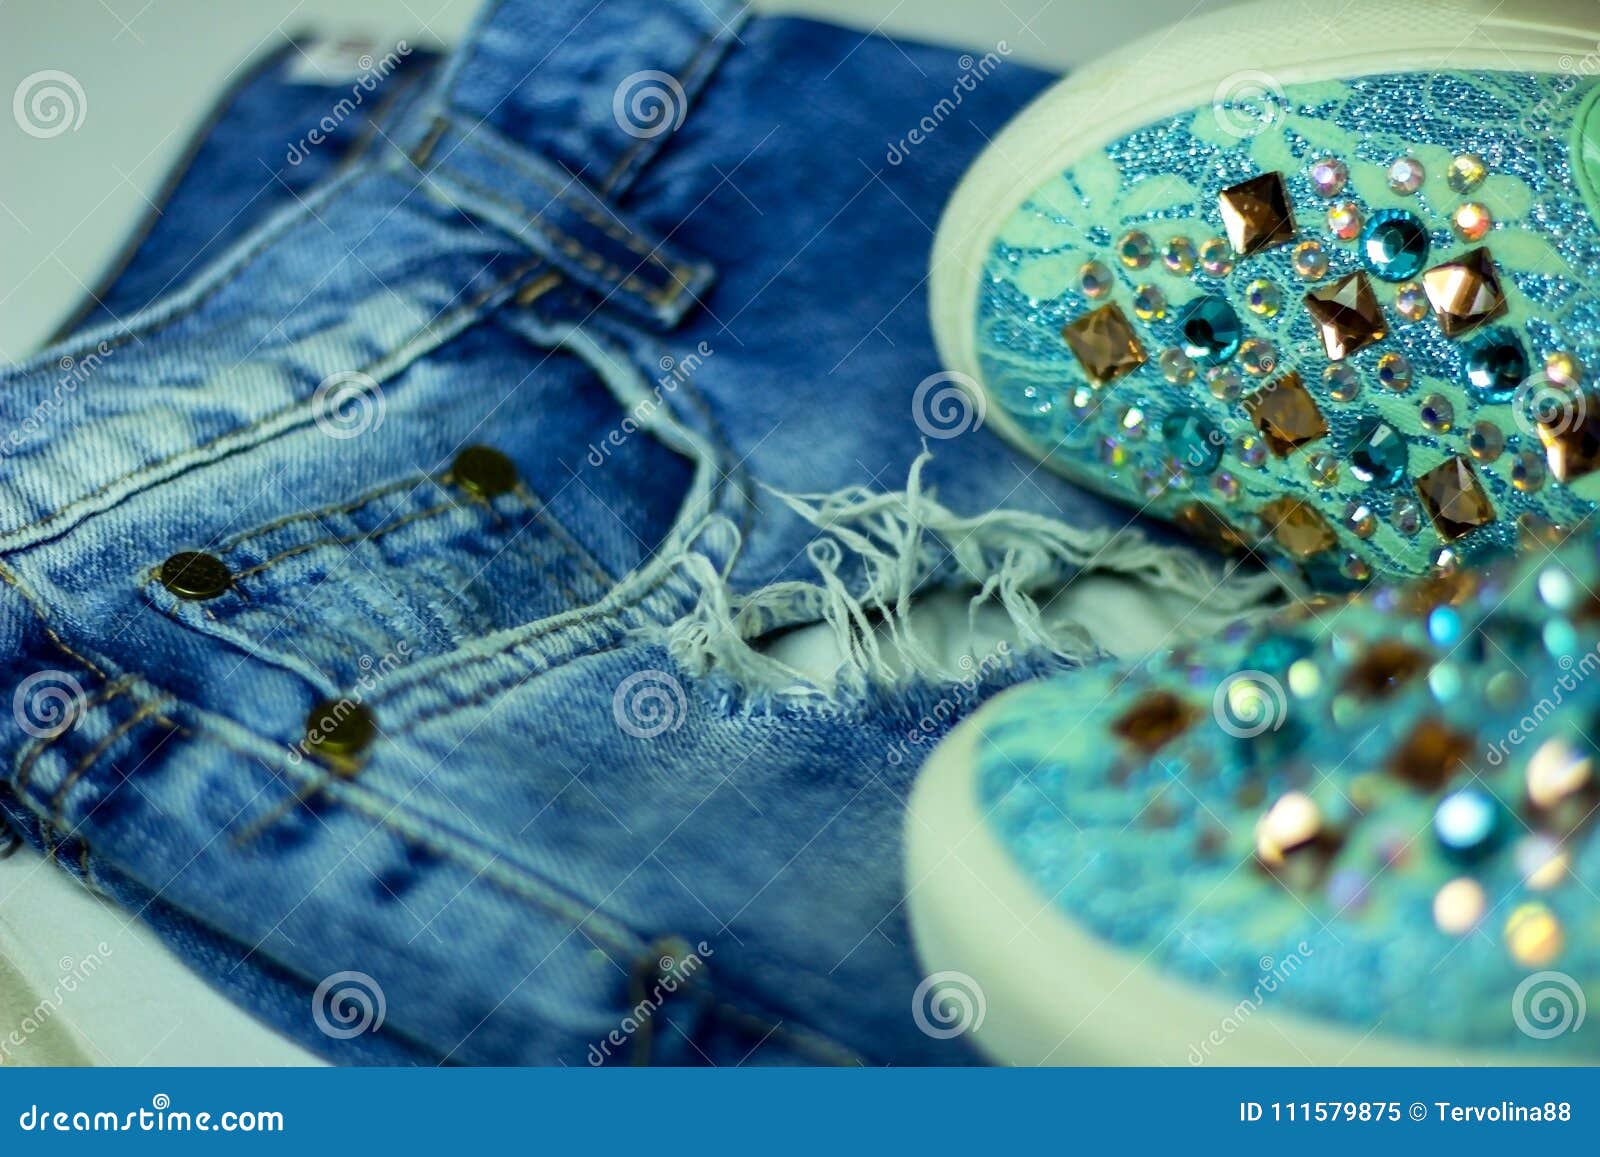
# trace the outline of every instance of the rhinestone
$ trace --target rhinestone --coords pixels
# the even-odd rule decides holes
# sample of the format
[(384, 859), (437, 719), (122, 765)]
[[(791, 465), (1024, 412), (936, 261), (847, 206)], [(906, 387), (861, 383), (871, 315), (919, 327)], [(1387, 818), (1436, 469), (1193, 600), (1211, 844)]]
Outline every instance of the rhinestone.
[(1363, 222), (1359, 207), (1352, 201), (1342, 201), (1330, 207), (1327, 214), (1328, 228), (1336, 238), (1343, 240), (1353, 240), (1361, 231)]
[(1395, 309), (1406, 321), (1413, 322), (1420, 321), (1428, 314), (1429, 308), (1426, 295), (1421, 285), (1415, 282), (1408, 282), (1396, 289), (1395, 296)]
[(1122, 264), (1129, 269), (1143, 269), (1150, 264), (1154, 256), (1154, 245), (1148, 234), (1138, 230), (1133, 230), (1124, 234), (1117, 242), (1117, 255)]
[(1226, 232), (1235, 252), (1241, 255), (1253, 254), (1291, 239), (1295, 230), (1291, 208), (1281, 175), (1270, 171), (1223, 190), (1219, 195), (1219, 208)]
[(1100, 397), (1092, 388), (1085, 386), (1078, 386), (1073, 392), (1071, 399), (1071, 406), (1076, 417), (1083, 419), (1090, 417), (1098, 411), (1100, 406)]
[(1545, 904), (1535, 901), (1522, 904), (1512, 911), (1506, 922), (1504, 935), (1509, 953), (1518, 965), (1531, 968), (1550, 964), (1560, 955), (1564, 947), (1564, 932), (1560, 921)]
[(1473, 242), (1482, 240), (1491, 230), (1493, 222), (1489, 209), (1480, 203), (1468, 202), (1458, 207), (1452, 215), (1452, 222), (1456, 235), (1463, 240)]
[(1537, 546), (1555, 547), (1561, 545), (1569, 533), (1559, 524), (1555, 523), (1541, 515), (1525, 512), (1517, 517), (1520, 550), (1529, 550)]
[(1558, 841), (1548, 836), (1536, 834), (1527, 837), (1519, 842), (1514, 851), (1516, 866), (1525, 883), (1531, 890), (1540, 891), (1553, 888), (1565, 878), (1570, 866), (1570, 856)]
[(1392, 426), (1377, 416), (1366, 416), (1358, 422), (1355, 429), (1355, 444), (1349, 455), (1352, 473), (1357, 479), (1383, 487), (1393, 487), (1405, 477), (1408, 456), (1406, 440)]
[(1323, 859), (1332, 849), (1326, 845), (1329, 835), (1320, 809), (1310, 797), (1300, 792), (1288, 792), (1273, 803), (1257, 823), (1255, 833), (1257, 858), (1264, 867), (1273, 870), (1284, 866), (1288, 855), (1298, 852), (1321, 852)]
[(1494, 521), (1495, 513), (1470, 464), (1465, 458), (1456, 455), (1418, 478), (1415, 484), (1417, 494), (1439, 534), (1447, 542), (1454, 541), (1474, 528)]
[(1206, 274), (1217, 277), (1224, 276), (1233, 269), (1233, 255), (1226, 239), (1214, 237), (1205, 241), (1200, 247), (1199, 254), (1201, 267)]
[(1242, 333), (1242, 328), (1234, 308), (1218, 296), (1202, 296), (1185, 304), (1179, 312), (1177, 322), (1178, 328), (1184, 339), (1184, 353), (1201, 364), (1212, 365), (1228, 360), (1238, 350)]
[(1248, 548), (1244, 538), (1212, 508), (1202, 503), (1191, 502), (1178, 509), (1173, 517), (1177, 525), (1198, 540), (1226, 553), (1240, 554)]
[(1408, 390), (1411, 384), (1411, 367), (1409, 361), (1404, 355), (1397, 352), (1387, 352), (1380, 357), (1376, 365), (1376, 375), (1380, 385), (1393, 392), (1400, 393)]
[(1222, 452), (1222, 436), (1217, 427), (1198, 410), (1183, 409), (1170, 412), (1162, 421), (1162, 437), (1168, 451), (1181, 467), (1194, 473), (1208, 474), (1218, 466)]
[(1265, 279), (1257, 279), (1249, 284), (1246, 290), (1247, 307), (1258, 316), (1271, 317), (1278, 313), (1282, 303), (1282, 295), (1275, 283)]
[(1360, 388), (1359, 378), (1353, 367), (1340, 363), (1335, 363), (1324, 370), (1323, 379), (1324, 385), (1332, 399), (1339, 402), (1347, 402), (1355, 400), (1359, 396)]
[(1167, 349), (1160, 355), (1159, 363), (1164, 379), (1171, 384), (1182, 384), (1193, 380), (1196, 374), (1196, 368), (1193, 362), (1181, 349)]
[(1143, 438), (1146, 431), (1145, 415), (1139, 407), (1129, 406), (1122, 411), (1119, 421), (1119, 425), (1129, 440), (1138, 440)]
[(1148, 692), (1111, 724), (1112, 732), (1146, 754), (1153, 753), (1185, 731), (1195, 720), (1197, 712), (1171, 691), (1157, 690)]
[(1104, 297), (1113, 287), (1112, 274), (1104, 264), (1098, 261), (1089, 261), (1081, 266), (1079, 272), (1080, 288), (1087, 298), (1096, 299)]
[(1365, 274), (1356, 272), (1306, 294), (1303, 302), (1319, 329), (1328, 359), (1340, 361), (1382, 339), (1386, 334), (1386, 326), (1381, 309)]
[(1313, 189), (1319, 197), (1328, 198), (1335, 196), (1343, 190), (1349, 177), (1347, 167), (1341, 160), (1331, 157), (1323, 157), (1313, 162), (1308, 170)]
[(1577, 793), (1590, 783), (1593, 772), (1593, 761), (1588, 754), (1563, 739), (1550, 739), (1541, 744), (1530, 758), (1525, 771), (1528, 799), (1536, 808), (1549, 809)]
[(1361, 248), (1365, 267), (1380, 279), (1396, 282), (1405, 281), (1417, 275), (1423, 268), (1429, 251), (1429, 237), (1426, 227), (1416, 215), (1404, 210), (1384, 210), (1374, 214), (1362, 237)]
[(1377, 520), (1370, 506), (1358, 501), (1350, 501), (1343, 510), (1342, 522), (1353, 534), (1362, 539), (1369, 538), (1376, 528)]
[(1455, 156), (1447, 169), (1447, 182), (1452, 190), (1458, 193), (1466, 193), (1472, 191), (1486, 178), (1488, 171), (1486, 163), (1480, 155), (1466, 153)]
[(1512, 463), (1511, 474), (1512, 485), (1520, 492), (1527, 493), (1537, 492), (1544, 484), (1547, 474), (1545, 462), (1538, 454), (1529, 451), (1518, 454)]
[(1192, 241), (1187, 236), (1175, 236), (1168, 241), (1163, 251), (1163, 263), (1172, 272), (1182, 274), (1192, 272), (1195, 267), (1197, 255)]
[(1331, 549), (1338, 543), (1332, 528), (1313, 507), (1292, 497), (1281, 497), (1263, 507), (1260, 514), (1263, 526), (1281, 548), (1294, 558), (1303, 560)]
[(1391, 522), (1400, 533), (1410, 536), (1420, 531), (1422, 515), (1420, 505), (1409, 499), (1401, 499), (1394, 504), (1391, 513)]
[(1103, 385), (1134, 370), (1146, 360), (1146, 355), (1126, 317), (1115, 303), (1111, 303), (1100, 307), (1067, 324), (1062, 331), (1063, 336), (1091, 382)]
[(1166, 315), (1166, 299), (1158, 287), (1148, 284), (1142, 284), (1135, 289), (1133, 300), (1133, 308), (1137, 317), (1146, 321), (1160, 319)]
[(1273, 344), (1265, 340), (1252, 338), (1245, 341), (1240, 348), (1240, 361), (1247, 373), (1257, 376), (1261, 376), (1271, 373), (1276, 366), (1277, 352)]
[(1236, 501), (1240, 494), (1241, 490), (1240, 484), (1236, 476), (1227, 471), (1220, 471), (1212, 478), (1212, 484), (1219, 497), (1228, 502)]
[(1112, 467), (1119, 467), (1125, 464), (1127, 460), (1127, 450), (1122, 441), (1113, 437), (1106, 437), (1101, 440), (1100, 447), (1100, 457), (1103, 464)]
[(1510, 401), (1528, 376), (1529, 362), (1521, 343), (1510, 330), (1497, 327), (1485, 331), (1472, 339), (1466, 351), (1463, 363), (1465, 383), (1481, 400), (1498, 403)]
[(1466, 787), (1447, 795), (1437, 805), (1433, 819), (1434, 836), (1447, 857), (1458, 862), (1472, 862), (1482, 858), (1495, 849), (1504, 831), (1502, 811), (1492, 796), (1477, 787)]
[(1547, 356), (1544, 363), (1546, 376), (1558, 385), (1575, 386), (1580, 382), (1583, 370), (1573, 354), (1563, 351), (1556, 351)]
[(1322, 277), (1328, 270), (1328, 259), (1319, 242), (1312, 240), (1306, 240), (1295, 246), (1292, 255), (1292, 265), (1297, 275), (1306, 280), (1312, 280)]
[(1469, 251), (1454, 261), (1435, 266), (1422, 275), (1423, 284), (1431, 305), (1446, 337), (1456, 337), (1504, 313), (1506, 304), (1493, 260), (1487, 249), (1481, 247)]
[(1307, 475), (1312, 484), (1317, 487), (1323, 489), (1336, 485), (1339, 478), (1339, 462), (1333, 455), (1322, 452), (1309, 455), (1307, 462)]
[(1420, 403), (1420, 419), (1425, 428), (1436, 433), (1447, 433), (1454, 425), (1454, 408), (1450, 401), (1441, 394), (1432, 393), (1425, 396)]
[(1473, 426), (1468, 438), (1468, 449), (1472, 457), (1481, 462), (1491, 462), (1497, 459), (1505, 448), (1506, 440), (1504, 432), (1495, 424), (1485, 421), (1479, 421)]
[(1535, 414), (1536, 430), (1545, 450), (1550, 473), (1563, 483), (1569, 483), (1600, 469), (1600, 414), (1593, 413), (1587, 395), (1579, 394), (1574, 405), (1538, 409)]
[(1390, 189), (1394, 192), (1403, 195), (1413, 195), (1423, 184), (1425, 173), (1421, 162), (1410, 156), (1402, 156), (1392, 163), (1387, 172), (1387, 178)]
[(1439, 888), (1433, 900), (1433, 915), (1436, 926), (1447, 935), (1463, 936), (1479, 924), (1487, 908), (1487, 899), (1481, 885), (1471, 878), (1461, 877), (1450, 881)]
[(1266, 461), (1267, 451), (1265, 443), (1260, 439), (1252, 435), (1245, 434), (1239, 436), (1236, 441), (1236, 454), (1242, 464), (1252, 467), (1261, 467)]
[(1361, 557), (1352, 553), (1346, 553), (1341, 560), (1339, 570), (1344, 577), (1357, 582), (1366, 582), (1371, 576), (1371, 569)]
[(1207, 379), (1210, 392), (1217, 400), (1229, 401), (1237, 399), (1242, 390), (1242, 380), (1236, 371), (1226, 366), (1218, 366), (1207, 372)]
[(1310, 394), (1306, 391), (1298, 374), (1291, 372), (1256, 391), (1244, 399), (1244, 408), (1272, 451), (1278, 457), (1285, 457), (1296, 448), (1324, 437), (1328, 432), (1327, 423)]
[(1429, 717), (1419, 721), (1391, 755), (1388, 768), (1396, 777), (1424, 790), (1439, 790), (1466, 764), (1473, 751), (1471, 738), (1453, 730), (1437, 719)]
[(1428, 663), (1425, 655), (1406, 644), (1392, 639), (1383, 639), (1371, 644), (1349, 670), (1342, 681), (1342, 689), (1369, 699), (1385, 698), (1426, 671)]

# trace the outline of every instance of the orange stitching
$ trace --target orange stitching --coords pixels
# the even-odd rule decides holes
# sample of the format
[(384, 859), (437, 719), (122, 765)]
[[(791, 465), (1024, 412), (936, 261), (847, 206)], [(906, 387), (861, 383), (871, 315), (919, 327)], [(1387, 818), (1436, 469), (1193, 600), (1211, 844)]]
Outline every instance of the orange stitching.
[(65, 825), (66, 821), (61, 812), (67, 794), (100, 758), (109, 750), (111, 746), (159, 709), (159, 701), (152, 700), (141, 704), (132, 714), (109, 732), (77, 762), (52, 795), (47, 805), (56, 822)]

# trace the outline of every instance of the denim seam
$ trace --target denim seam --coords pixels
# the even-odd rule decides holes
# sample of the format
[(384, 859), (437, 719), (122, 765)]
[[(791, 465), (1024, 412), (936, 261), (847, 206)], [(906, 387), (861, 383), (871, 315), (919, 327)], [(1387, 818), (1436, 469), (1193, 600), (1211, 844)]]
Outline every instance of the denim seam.
[(242, 580), (264, 572), (284, 561), (323, 547), (359, 545), (377, 540), (410, 525), (450, 511), (465, 509), (460, 503), (451, 501), (413, 512), (363, 534), (348, 536), (329, 535), (287, 548), (250, 567), (239, 571), (232, 576), (236, 580)]
[[(637, 234), (598, 213), (579, 196), (557, 186), (533, 166), (525, 163), (515, 150), (504, 147), (493, 136), (485, 135), (474, 142), (476, 147), (497, 151), (509, 163), (516, 166), (532, 180), (586, 221), (645, 261), (656, 265), (680, 282), (686, 281), (694, 275), (694, 268), (666, 261), (657, 248), (647, 248)], [(453, 168), (448, 174), (451, 181), (457, 181), (488, 199), (525, 217), (537, 217), (522, 202), (499, 197), (475, 183), (462, 178)]]
[(369, 490), (352, 500), (283, 516), (261, 526), (244, 531), (231, 538), (223, 540), (217, 549), (222, 553), (229, 553), (244, 543), (304, 521), (321, 519), (327, 517), (350, 514), (389, 494), (415, 486), (416, 477), (407, 477)]
[(144, 721), (153, 717), (161, 710), (161, 700), (146, 700), (139, 703), (128, 717), (107, 732), (94, 747), (84, 754), (65, 776), (51, 796), (46, 806), (56, 822), (65, 826), (66, 822), (61, 810), (71, 790), (110, 749), (116, 743)]
[[(522, 218), (528, 226), (543, 234), (558, 250), (592, 273), (619, 284), (622, 288), (637, 294), (653, 305), (664, 307), (671, 306), (695, 276), (694, 270), (663, 266), (674, 279), (671, 284), (657, 289), (640, 280), (634, 273), (627, 271), (597, 255), (543, 216), (520, 202), (498, 196), (451, 170), (447, 175), (449, 180)], [(451, 205), (459, 209), (460, 205), (446, 193)], [(636, 248), (628, 246), (633, 252), (638, 253)]]
[(122, 695), (129, 692), (135, 680), (133, 676), (121, 676), (82, 703), (79, 713), (72, 726), (40, 738), (24, 749), (19, 750), (14, 782), (18, 792), (26, 791), (30, 785), (33, 770), (39, 759), (63, 737), (94, 713)]
[[(708, 30), (687, 61), (678, 80), (686, 95), (684, 116), (687, 117), (689, 108), (711, 70), (707, 68), (703, 75), (696, 75), (710, 57), (713, 50), (726, 43), (718, 30)], [(663, 142), (656, 137), (640, 137), (617, 160), (601, 182), (601, 189), (609, 195), (647, 149), (660, 146)]]
[[(249, 434), (279, 419), (303, 410), (310, 415), (312, 398), (295, 400), (250, 422), (150, 463), (143, 463), (31, 522), (23, 524), (4, 534), (2, 538), (11, 538), (28, 531), (40, 529), (78, 507), (143, 474), (153, 474), (185, 455), (210, 450), (230, 439)], [(457, 311), (458, 316), (473, 317), (480, 316), (487, 302), (541, 263), (535, 260), (523, 264)], [(410, 337), (368, 362), (360, 372), (374, 369), (419, 337), (436, 327), (433, 320)], [(238, 448), (238, 452), (252, 450), (270, 440), (275, 434)]]

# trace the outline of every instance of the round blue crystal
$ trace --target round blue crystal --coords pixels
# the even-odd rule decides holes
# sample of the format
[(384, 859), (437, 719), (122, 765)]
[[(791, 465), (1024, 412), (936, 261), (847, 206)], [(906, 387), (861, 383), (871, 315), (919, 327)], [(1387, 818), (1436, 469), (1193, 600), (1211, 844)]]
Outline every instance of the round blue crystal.
[(1502, 831), (1502, 810), (1494, 797), (1475, 787), (1465, 787), (1447, 796), (1437, 804), (1433, 825), (1436, 838), (1447, 856), (1458, 861), (1470, 862), (1494, 850)]
[(1368, 416), (1357, 423), (1355, 444), (1349, 456), (1352, 471), (1359, 480), (1383, 487), (1393, 487), (1404, 479), (1407, 463), (1407, 446), (1404, 438), (1388, 423), (1375, 416)]
[(1242, 337), (1242, 327), (1234, 308), (1220, 297), (1202, 296), (1185, 304), (1178, 315), (1177, 324), (1183, 339), (1183, 350), (1191, 359), (1206, 365), (1214, 365), (1225, 361), (1237, 351)]
[(1385, 280), (1397, 282), (1410, 279), (1422, 270), (1429, 252), (1429, 236), (1425, 225), (1417, 216), (1407, 211), (1390, 209), (1374, 213), (1361, 238), (1361, 250), (1366, 267), (1374, 275)]
[(1512, 332), (1503, 328), (1496, 328), (1474, 339), (1466, 349), (1463, 362), (1464, 383), (1480, 398), (1492, 402), (1510, 401), (1518, 388), (1528, 378), (1529, 362), (1522, 344)]
[(1169, 453), (1182, 468), (1197, 473), (1209, 473), (1216, 468), (1221, 458), (1223, 438), (1216, 425), (1197, 410), (1186, 408), (1170, 412), (1162, 421), (1162, 436)]

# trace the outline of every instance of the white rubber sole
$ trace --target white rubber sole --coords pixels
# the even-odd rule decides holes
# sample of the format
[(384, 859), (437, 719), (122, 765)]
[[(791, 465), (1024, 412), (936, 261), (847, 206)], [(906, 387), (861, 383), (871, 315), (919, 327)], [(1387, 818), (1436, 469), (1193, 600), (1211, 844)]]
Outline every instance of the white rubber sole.
[[(963, 1013), (971, 1038), (992, 1061), (1012, 1065), (1316, 1065), (1431, 1066), (1469, 1064), (1528, 1064), (1528, 1059), (1415, 1045), (1275, 1011), (1271, 993), (1240, 992), (1231, 1000), (1163, 974), (1139, 956), (1113, 947), (1069, 918), (1027, 879), (992, 835), (979, 806), (974, 763), (976, 728), (970, 719), (949, 735), (924, 766), (910, 800), (907, 834), (908, 912), (919, 956), (928, 974), (952, 972), (969, 999)], [(1283, 946), (1284, 957), (1267, 966), (1280, 971), (1284, 988), (1293, 985), (1293, 970), (1316, 967), (1314, 952), (1287, 966), (1292, 946)]]
[[(945, 210), (935, 239), (930, 270), (930, 306), (934, 336), (943, 364), (981, 388), (974, 325), (980, 277), (999, 228), (1036, 187), (1070, 167), (1077, 158), (1155, 120), (1211, 103), (1231, 79), (1248, 73), (1265, 74), (1280, 86), (1393, 71), (1476, 68), (1547, 73), (1599, 65), (1600, 15), (1588, 0), (1426, 0), (1397, 9), (1393, 0), (1343, 0), (1329, 7), (1330, 30), (1321, 36), (1304, 6), (1261, 0), (1197, 16), (1129, 44), (1050, 88), (1017, 116), (968, 170)], [(1038, 452), (998, 404), (986, 407), (986, 423), (1014, 444), (1037, 457)]]

